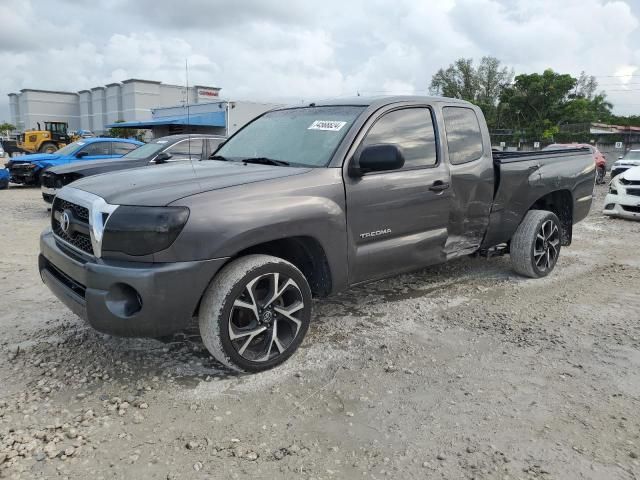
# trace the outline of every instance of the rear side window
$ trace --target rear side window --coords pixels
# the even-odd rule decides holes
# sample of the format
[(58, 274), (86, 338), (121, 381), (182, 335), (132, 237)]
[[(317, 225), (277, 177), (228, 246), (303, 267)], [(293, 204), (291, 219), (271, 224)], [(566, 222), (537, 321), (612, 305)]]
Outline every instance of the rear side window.
[(467, 163), (479, 159), (483, 153), (483, 147), (482, 136), (479, 123), (475, 112), (471, 109), (463, 107), (444, 107), (443, 112), (448, 146), (449, 160), (454, 165)]
[(394, 144), (402, 148), (405, 159), (405, 165), (402, 169), (432, 166), (437, 163), (435, 135), (431, 112), (428, 108), (408, 108), (389, 112), (379, 119), (368, 132), (363, 142), (362, 147), (380, 144)]
[(113, 155), (124, 155), (137, 148), (139, 146), (131, 143), (121, 142), (112, 142), (112, 149)]
[(80, 150), (83, 152), (87, 152), (87, 155), (90, 156), (111, 155), (111, 142), (94, 142), (87, 145)]

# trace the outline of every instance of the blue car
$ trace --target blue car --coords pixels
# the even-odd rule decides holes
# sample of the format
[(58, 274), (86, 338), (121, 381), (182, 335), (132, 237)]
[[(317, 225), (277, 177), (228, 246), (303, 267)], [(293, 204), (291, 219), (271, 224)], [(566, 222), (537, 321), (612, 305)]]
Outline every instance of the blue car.
[(101, 160), (120, 157), (144, 144), (133, 139), (107, 138), (97, 137), (82, 139), (70, 144), (51, 154), (40, 153), (27, 155), (11, 159), (6, 165), (10, 173), (11, 181), (15, 183), (29, 185), (39, 185), (41, 174), (48, 168), (80, 161)]
[(0, 190), (8, 188), (9, 181), (10, 175), (8, 170), (3, 168), (1, 169), (0, 170)]

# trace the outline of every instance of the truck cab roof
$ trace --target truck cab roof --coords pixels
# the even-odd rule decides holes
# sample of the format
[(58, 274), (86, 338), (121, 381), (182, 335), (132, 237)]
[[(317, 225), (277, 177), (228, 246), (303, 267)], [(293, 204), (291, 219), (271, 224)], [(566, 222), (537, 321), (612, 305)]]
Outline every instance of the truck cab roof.
[(402, 103), (406, 102), (415, 103), (433, 103), (437, 102), (456, 103), (468, 105), (473, 105), (466, 101), (458, 99), (439, 96), (392, 95), (382, 95), (378, 96), (359, 96), (343, 98), (337, 98), (321, 100), (311, 103), (305, 106), (331, 106), (350, 105), (376, 107), (377, 108), (397, 103)]

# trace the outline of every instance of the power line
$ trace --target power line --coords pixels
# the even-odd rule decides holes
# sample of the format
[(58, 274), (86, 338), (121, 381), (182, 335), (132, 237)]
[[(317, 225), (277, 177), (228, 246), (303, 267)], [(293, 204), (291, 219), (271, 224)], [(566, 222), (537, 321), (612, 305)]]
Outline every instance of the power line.
[(616, 78), (635, 77), (640, 77), (640, 74), (620, 74), (616, 75), (589, 75), (591, 76), (599, 78)]

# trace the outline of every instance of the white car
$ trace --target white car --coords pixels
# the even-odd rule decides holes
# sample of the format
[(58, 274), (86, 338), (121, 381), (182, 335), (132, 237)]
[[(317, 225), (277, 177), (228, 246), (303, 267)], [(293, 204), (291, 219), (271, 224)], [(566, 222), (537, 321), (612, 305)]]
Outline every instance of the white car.
[(630, 150), (623, 156), (619, 157), (619, 159), (615, 162), (611, 168), (611, 177), (612, 179), (618, 175), (633, 167), (640, 166), (640, 150), (634, 149), (635, 150)]
[(606, 215), (640, 220), (640, 166), (630, 168), (617, 176), (610, 182), (609, 191), (605, 199), (605, 204), (603, 212)]

